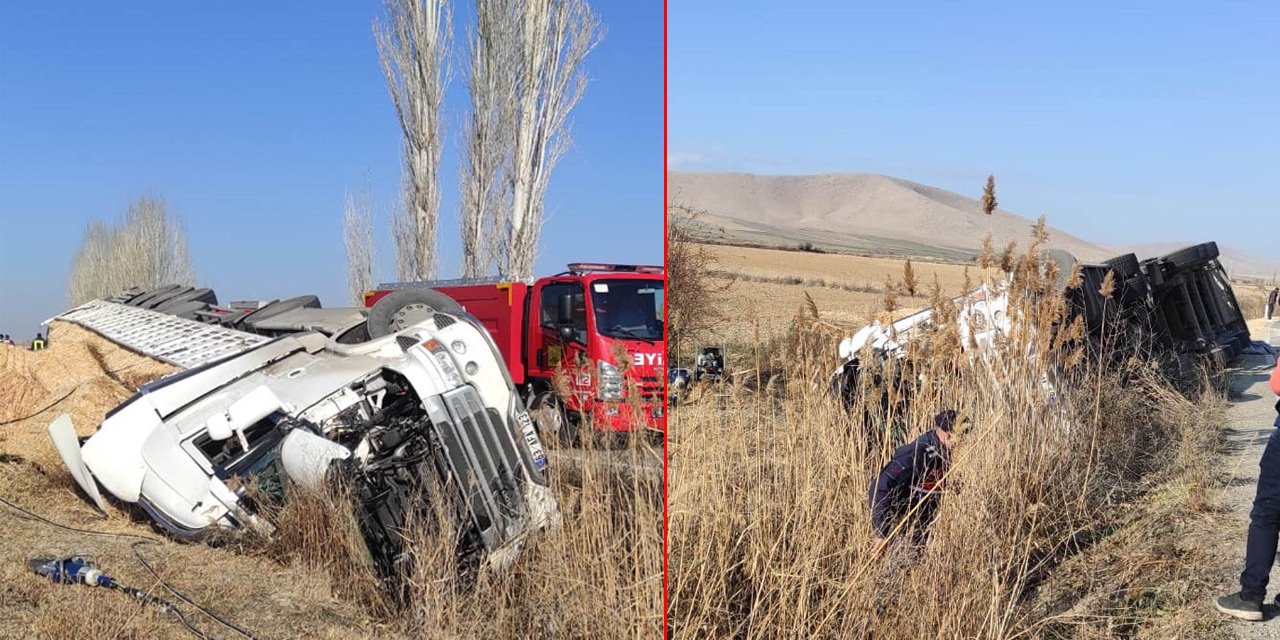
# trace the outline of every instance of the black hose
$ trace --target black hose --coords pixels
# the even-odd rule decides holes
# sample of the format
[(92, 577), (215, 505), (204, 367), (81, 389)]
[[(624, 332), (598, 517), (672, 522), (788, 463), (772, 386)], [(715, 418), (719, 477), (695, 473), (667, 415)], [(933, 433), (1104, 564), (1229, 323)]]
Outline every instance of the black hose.
[(156, 581), (178, 599), (202, 612), (207, 616), (225, 627), (234, 631), (251, 640), (258, 640), (253, 634), (226, 620), (214, 612), (198, 604), (170, 585), (164, 580), (159, 575), (144, 558), (138, 548), (138, 547), (146, 542), (135, 542), (130, 546), (135, 557), (148, 571)]
[[(137, 547), (144, 544), (161, 544), (165, 542), (160, 538), (129, 533), (106, 532), (83, 529), (62, 524), (39, 515), (0, 497), (1, 504), (29, 519), (60, 529), (81, 534), (135, 540), (131, 545), (131, 549), (136, 559), (153, 577), (157, 582), (177, 598), (196, 609), (218, 623), (250, 640), (259, 640), (256, 636), (223, 618), (209, 609), (195, 602), (163, 580), (141, 554)], [(212, 640), (212, 637), (195, 628), (176, 607), (169, 608), (189, 632), (204, 640)]]

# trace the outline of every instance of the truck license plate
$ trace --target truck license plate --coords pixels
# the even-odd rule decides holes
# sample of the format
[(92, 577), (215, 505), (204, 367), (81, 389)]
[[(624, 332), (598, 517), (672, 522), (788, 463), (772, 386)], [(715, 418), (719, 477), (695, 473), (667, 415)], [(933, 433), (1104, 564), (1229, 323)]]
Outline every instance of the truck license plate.
[(517, 420), (520, 424), (523, 435), (529, 448), (534, 462), (534, 466), (540, 471), (544, 470), (547, 466), (546, 456), (531, 419), (527, 412), (521, 411), (517, 413)]

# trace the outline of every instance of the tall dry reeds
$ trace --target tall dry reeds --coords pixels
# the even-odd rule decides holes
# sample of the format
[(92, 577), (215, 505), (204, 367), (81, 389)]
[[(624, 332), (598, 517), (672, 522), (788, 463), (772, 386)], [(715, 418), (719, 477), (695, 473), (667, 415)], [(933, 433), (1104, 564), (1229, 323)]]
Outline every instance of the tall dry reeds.
[[(669, 448), (669, 624), (674, 637), (991, 638), (1106, 635), (1119, 618), (1140, 629), (1143, 611), (1125, 595), (1088, 599), (1088, 584), (1078, 593), (1048, 593), (1055, 568), (1105, 538), (1125, 516), (1129, 503), (1161, 481), (1203, 469), (1212, 444), (1213, 390), (1189, 397), (1172, 390), (1152, 363), (1126, 353), (1118, 327), (1104, 341), (1085, 341), (1079, 323), (1068, 323), (1056, 267), (1043, 258), (1044, 234), (1036, 234), (1027, 253), (1009, 263), (1012, 329), (997, 339), (995, 349), (976, 351), (957, 328), (958, 305), (935, 294), (937, 329), (912, 342), (902, 357), (882, 361), (865, 352), (863, 370), (842, 404), (829, 394), (826, 376), (840, 364), (834, 353), (838, 335), (811, 310), (801, 310), (786, 346), (754, 354), (785, 373), (786, 384), (777, 394), (729, 393), (716, 406), (697, 402), (672, 412)], [(922, 544), (900, 530), (885, 557), (873, 552), (867, 487), (895, 448), (923, 432), (941, 408), (954, 408), (974, 425), (955, 451), (936, 519)]]
[(264, 512), (278, 528), (270, 538), (239, 540), (242, 551), (326, 572), (334, 598), (359, 601), (368, 621), (382, 628), (381, 636), (410, 638), (541, 637), (645, 639), (662, 636), (662, 474), (645, 471), (661, 460), (661, 451), (643, 437), (633, 437), (622, 446), (609, 446), (585, 437), (578, 448), (554, 451), (547, 477), (561, 508), (562, 520), (557, 528), (529, 535), (515, 564), (501, 571), (458, 565), (458, 534), (452, 505), (435, 495), (421, 496), (428, 506), (407, 528), (406, 562), (395, 580), (379, 582), (365, 550), (350, 498), (342, 491), (318, 492), (287, 485), (282, 503), (261, 502)]

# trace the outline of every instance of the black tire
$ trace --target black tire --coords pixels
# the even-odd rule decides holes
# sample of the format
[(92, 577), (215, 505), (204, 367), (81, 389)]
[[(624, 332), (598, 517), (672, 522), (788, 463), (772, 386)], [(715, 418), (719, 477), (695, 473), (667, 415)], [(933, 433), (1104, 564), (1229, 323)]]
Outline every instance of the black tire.
[(177, 299), (184, 295), (196, 291), (191, 287), (179, 287), (175, 290), (156, 295), (150, 298), (143, 307), (155, 310), (169, 302)]
[(1126, 280), (1140, 272), (1139, 262), (1137, 257), (1134, 253), (1129, 253), (1104, 261), (1104, 264), (1109, 267), (1120, 280)]
[(189, 300), (175, 303), (168, 303), (155, 310), (174, 316), (187, 319), (195, 319), (197, 311), (202, 311), (208, 308), (207, 304), (200, 301)]
[(168, 306), (180, 303), (194, 301), (202, 302), (211, 305), (217, 305), (217, 298), (215, 293), (209, 288), (192, 288), (185, 292), (169, 298), (159, 305), (153, 308), (157, 310), (162, 310)]
[(180, 285), (168, 285), (161, 287), (146, 291), (128, 300), (126, 304), (139, 307), (145, 307), (147, 303), (156, 297), (173, 291), (181, 288)]
[(245, 327), (250, 331), (254, 331), (254, 324), (271, 318), (286, 312), (301, 308), (320, 308), (320, 303), (318, 297), (314, 295), (305, 295), (283, 300), (276, 300), (250, 313), (237, 322), (238, 325)]
[(1178, 250), (1163, 256), (1162, 260), (1179, 269), (1196, 266), (1218, 258), (1220, 253), (1216, 242), (1207, 242)]
[(398, 290), (378, 300), (369, 311), (367, 321), (368, 332), (371, 338), (376, 339), (398, 332), (439, 312), (458, 314), (466, 313), (455, 300), (433, 289), (420, 288)]
[(128, 301), (144, 293), (142, 289), (135, 287), (133, 287), (113, 297), (106, 299), (109, 301), (123, 304), (127, 304)]

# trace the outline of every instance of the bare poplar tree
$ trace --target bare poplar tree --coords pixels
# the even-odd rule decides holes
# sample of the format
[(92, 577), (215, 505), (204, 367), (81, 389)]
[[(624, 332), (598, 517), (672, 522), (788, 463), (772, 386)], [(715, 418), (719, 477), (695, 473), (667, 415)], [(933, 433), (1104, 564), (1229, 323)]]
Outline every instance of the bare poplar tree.
[(715, 266), (714, 254), (703, 245), (698, 244), (695, 229), (703, 212), (673, 203), (667, 209), (667, 248), (665, 257), (667, 324), (668, 347), (673, 349), (677, 348), (681, 340), (692, 340), (710, 329), (722, 319), (715, 295), (725, 287), (716, 286), (709, 273)]
[(463, 246), (462, 276), (471, 278), (485, 274), (496, 259), (500, 233), (511, 205), (510, 162), (514, 141), (512, 130), (519, 64), (517, 0), (476, 0), (477, 28), (469, 40), (469, 86), (471, 109), (464, 133), (463, 159), (460, 173), (461, 193), (460, 223)]
[(543, 221), (543, 201), (551, 172), (571, 143), (568, 116), (583, 94), (587, 79), (581, 63), (602, 37), (601, 24), (585, 0), (526, 0), (519, 3), (519, 68), (514, 126), (515, 142), (511, 171), (512, 202), (503, 245), (499, 249), (499, 270), (505, 277), (531, 278)]
[(99, 220), (92, 220), (86, 227), (82, 243), (73, 260), (70, 274), (68, 295), (70, 303), (74, 305), (112, 294), (108, 292), (110, 285), (107, 281), (111, 262), (111, 230), (107, 224)]
[(110, 227), (102, 222), (91, 222), (86, 229), (84, 240), (73, 261), (68, 290), (70, 301), (74, 304), (117, 294), (132, 287), (149, 289), (168, 284), (192, 285), (195, 278), (190, 259), (186, 234), (178, 217), (170, 213), (165, 202), (159, 198), (143, 197), (130, 204), (120, 222)]
[[(410, 281), (419, 279), (417, 241), (417, 226), (416, 219), (410, 212), (405, 197), (401, 197), (395, 205), (390, 216), (390, 230), (394, 244), (396, 260), (396, 276), (399, 281)], [(401, 196), (407, 196), (407, 188), (401, 192)]]
[[(412, 223), (392, 226), (397, 242), (398, 266), (412, 267), (411, 279), (428, 279), (435, 274), (436, 234), (440, 202), (439, 168), (443, 143), (441, 133), (442, 105), (448, 78), (448, 58), (451, 46), (451, 11), (448, 0), (383, 0), (388, 22), (375, 21), (374, 34), (389, 92), (396, 110), (403, 137), (403, 154), (405, 170), (405, 215)], [(412, 260), (399, 260), (401, 247), (412, 250)], [(411, 234), (412, 244), (402, 245), (400, 234)]]
[(367, 189), (354, 194), (348, 191), (345, 198), (343, 215), (344, 229), (344, 242), (347, 260), (349, 293), (353, 304), (359, 305), (363, 304), (363, 294), (373, 287), (373, 266), (374, 256), (372, 230), (372, 203)]

